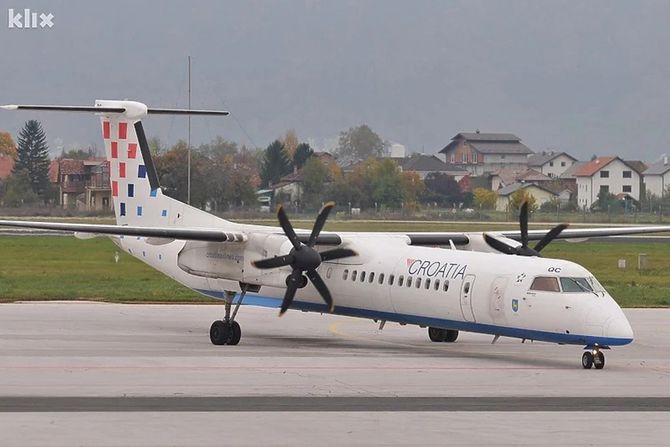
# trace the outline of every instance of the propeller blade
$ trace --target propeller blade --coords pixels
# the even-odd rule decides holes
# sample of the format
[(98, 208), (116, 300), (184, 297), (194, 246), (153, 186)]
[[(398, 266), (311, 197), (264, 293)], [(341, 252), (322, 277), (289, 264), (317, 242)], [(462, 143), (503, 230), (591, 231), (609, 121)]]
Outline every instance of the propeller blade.
[(252, 263), (253, 266), (260, 269), (268, 269), (286, 266), (291, 264), (294, 260), (294, 256), (290, 254), (289, 255), (277, 256), (270, 258), (254, 261)]
[(509, 245), (486, 233), (483, 234), (484, 238), (487, 244), (496, 250), (500, 252), (505, 254), (512, 255), (517, 254), (517, 249)]
[(289, 276), (287, 280), (287, 288), (284, 296), (279, 314), (280, 317), (287, 311), (291, 304), (293, 300), (297, 290), (300, 286), (302, 273), (298, 270), (294, 270)]
[(278, 219), (281, 226), (285, 234), (296, 250), (300, 250), (300, 243), (292, 226), (282, 206), (280, 205), (277, 212)]
[(553, 228), (535, 245), (534, 250), (540, 252), (544, 248), (558, 236), (562, 231), (568, 227), (568, 224), (559, 224)]
[(344, 248), (337, 248), (333, 249), (320, 252), (321, 260), (324, 261), (328, 261), (357, 255), (358, 253), (353, 250)]
[(521, 243), (523, 247), (528, 247), (528, 204), (525, 200), (521, 206), (519, 217), (521, 236)]
[(307, 270), (305, 273), (320, 294), (321, 296), (328, 306), (328, 312), (331, 313), (334, 311), (334, 304), (329, 290), (319, 274), (316, 270)]
[(318, 237), (324, 226), (331, 210), (335, 206), (335, 202), (327, 202), (322, 208), (319, 213), (315, 222), (307, 245), (311, 247), (315, 245), (317, 237)]

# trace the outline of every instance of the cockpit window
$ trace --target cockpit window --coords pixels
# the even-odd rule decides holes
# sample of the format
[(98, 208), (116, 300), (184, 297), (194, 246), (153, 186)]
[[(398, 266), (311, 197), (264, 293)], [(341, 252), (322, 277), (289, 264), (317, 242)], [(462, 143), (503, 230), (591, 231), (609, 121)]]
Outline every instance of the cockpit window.
[(536, 277), (531, 285), (530, 289), (536, 291), (541, 291), (560, 292), (560, 290), (557, 278), (553, 277)]
[(589, 283), (594, 291), (601, 294), (607, 292), (604, 288), (595, 277), (591, 276), (586, 278)]
[(563, 292), (570, 293), (591, 293), (594, 291), (590, 283), (586, 278), (574, 277), (561, 277), (560, 279)]

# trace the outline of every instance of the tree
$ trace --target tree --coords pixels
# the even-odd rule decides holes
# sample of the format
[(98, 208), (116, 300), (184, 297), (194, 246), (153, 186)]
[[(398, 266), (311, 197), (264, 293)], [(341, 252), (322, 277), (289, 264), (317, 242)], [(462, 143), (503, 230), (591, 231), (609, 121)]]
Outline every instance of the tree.
[(209, 158), (224, 157), (230, 155), (234, 155), (238, 153), (237, 143), (227, 140), (220, 136), (218, 136), (208, 143), (200, 145), (196, 150)]
[(393, 208), (399, 208), (402, 204), (404, 200), (404, 194), (402, 180), (399, 168), (396, 163), (389, 159), (376, 160), (370, 158), (367, 163), (367, 176), (369, 183), (370, 197), (374, 203), (380, 206), (385, 206)]
[[(160, 182), (164, 192), (169, 196), (186, 203), (188, 196), (188, 172), (187, 168), (188, 152), (188, 146), (185, 141), (181, 140), (169, 150), (162, 154), (154, 158), (155, 165)], [(207, 198), (207, 194), (205, 168), (208, 164), (208, 160), (203, 155), (196, 151), (191, 152), (191, 204), (197, 207), (202, 207), (206, 204)]]
[(528, 212), (535, 212), (538, 207), (536, 199), (530, 192), (525, 189), (519, 189), (510, 196), (509, 205), (510, 211), (518, 211), (523, 203), (526, 202), (528, 205)]
[(10, 133), (6, 132), (0, 132), (0, 156), (7, 156), (12, 158), (16, 158), (17, 149), (14, 141)]
[(497, 199), (497, 195), (494, 191), (484, 188), (475, 188), (473, 192), (473, 197), (475, 205), (479, 208), (484, 209), (494, 209)]
[(27, 204), (33, 204), (37, 202), (39, 198), (33, 191), (32, 188), (30, 178), (26, 170), (21, 170), (10, 176), (4, 186), (3, 205), (10, 207), (20, 207)]
[(306, 143), (301, 143), (296, 147), (293, 157), (293, 164), (296, 168), (301, 169), (305, 164), (308, 159), (314, 155), (314, 152), (310, 145)]
[(63, 151), (60, 157), (62, 159), (70, 159), (87, 160), (93, 158), (95, 155), (91, 147), (87, 150), (77, 149), (72, 149), (68, 151)]
[(458, 183), (453, 177), (445, 173), (431, 172), (426, 177), (424, 181), (426, 190), (423, 196), (423, 201), (435, 202), (443, 206), (452, 206), (460, 204), (464, 201), (464, 196)]
[(152, 156), (155, 157), (159, 155), (163, 152), (164, 152), (165, 148), (162, 142), (159, 137), (153, 136), (155, 137), (151, 137), (148, 141), (148, 145)]
[(402, 187), (403, 199), (405, 205), (413, 208), (417, 208), (419, 198), (425, 190), (425, 185), (423, 180), (422, 180), (417, 172), (409, 171), (400, 173)]
[(291, 164), (286, 155), (283, 145), (279, 140), (275, 140), (265, 149), (261, 171), (261, 184), (266, 187), (270, 185), (278, 182), (280, 178), (290, 173), (291, 171)]
[(343, 159), (358, 160), (365, 160), (372, 157), (380, 157), (384, 148), (384, 143), (382, 139), (366, 125), (364, 124), (357, 127), (353, 127), (340, 133), (337, 152)]
[(299, 145), (299, 140), (295, 130), (290, 128), (286, 133), (282, 141), (283, 147), (289, 160), (293, 160), (296, 151)]
[(38, 196), (43, 197), (46, 193), (49, 185), (48, 174), (50, 162), (46, 137), (41, 125), (37, 120), (31, 120), (26, 122), (23, 128), (19, 134), (18, 142), (16, 163), (13, 172), (17, 173), (21, 171), (25, 171), (29, 178), (32, 191)]
[(317, 157), (311, 157), (306, 161), (302, 171), (303, 179), (303, 203), (315, 207), (319, 205), (323, 199), (324, 187), (329, 180), (329, 170)]

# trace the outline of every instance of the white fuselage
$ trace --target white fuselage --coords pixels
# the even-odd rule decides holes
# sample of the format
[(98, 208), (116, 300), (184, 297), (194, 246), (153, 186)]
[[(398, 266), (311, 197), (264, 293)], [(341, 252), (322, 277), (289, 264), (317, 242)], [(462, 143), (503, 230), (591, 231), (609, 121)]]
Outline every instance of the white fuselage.
[[(336, 306), (336, 314), (530, 339), (593, 346), (623, 345), (632, 342), (633, 333), (621, 309), (586, 269), (569, 261), (536, 257), (514, 256), (465, 250), (410, 246), (403, 237), (380, 233), (339, 233), (345, 247), (354, 249), (360, 255), (332, 262), (324, 262), (318, 270), (332, 293)], [(244, 303), (278, 307), (285, 290), (283, 281), (290, 272), (289, 267), (269, 271), (256, 269), (250, 263), (255, 260), (288, 253), (291, 247), (277, 228), (234, 224), (236, 231), (246, 231), (256, 239), (244, 244), (226, 243), (200, 243), (175, 241), (161, 245), (148, 244), (144, 238), (116, 238), (123, 249), (190, 288), (213, 298), (224, 298), (224, 291), (241, 291), (241, 283), (260, 286), (260, 290), (248, 293)], [(560, 278), (590, 278), (596, 285), (593, 291), (554, 291), (530, 290), (537, 276)], [(311, 284), (298, 291), (292, 309), (323, 312), (327, 309)]]

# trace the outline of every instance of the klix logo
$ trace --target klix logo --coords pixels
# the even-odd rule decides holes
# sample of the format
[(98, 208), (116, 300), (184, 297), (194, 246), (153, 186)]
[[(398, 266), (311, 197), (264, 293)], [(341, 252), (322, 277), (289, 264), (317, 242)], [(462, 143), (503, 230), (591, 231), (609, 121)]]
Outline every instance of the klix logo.
[(34, 12), (29, 9), (15, 11), (14, 9), (10, 8), (8, 10), (8, 27), (11, 29), (23, 29), (52, 28), (54, 25), (54, 15), (51, 13), (42, 13)]

